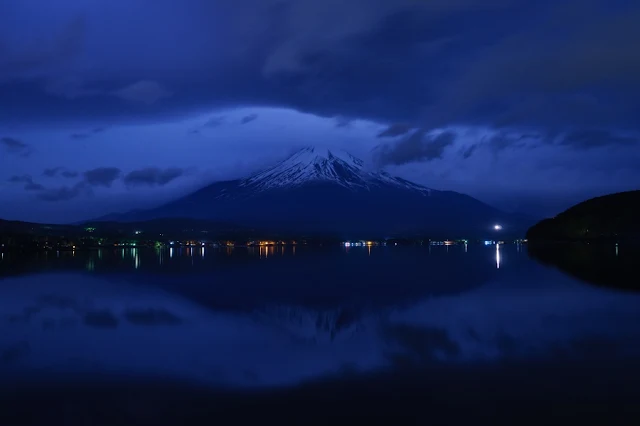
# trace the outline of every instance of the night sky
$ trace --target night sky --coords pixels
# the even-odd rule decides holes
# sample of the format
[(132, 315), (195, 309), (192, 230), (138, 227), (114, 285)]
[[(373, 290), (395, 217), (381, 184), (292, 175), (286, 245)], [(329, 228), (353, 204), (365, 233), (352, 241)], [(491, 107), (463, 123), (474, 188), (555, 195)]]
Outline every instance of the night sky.
[(460, 191), (504, 209), (540, 216), (552, 215), (587, 197), (640, 187), (640, 2), (631, 0), (101, 0), (0, 0), (0, 218), (48, 222), (67, 222), (158, 204), (216, 180), (242, 177), (280, 159), (301, 146), (316, 145), (342, 148), (364, 159), (370, 165), (433, 188)]

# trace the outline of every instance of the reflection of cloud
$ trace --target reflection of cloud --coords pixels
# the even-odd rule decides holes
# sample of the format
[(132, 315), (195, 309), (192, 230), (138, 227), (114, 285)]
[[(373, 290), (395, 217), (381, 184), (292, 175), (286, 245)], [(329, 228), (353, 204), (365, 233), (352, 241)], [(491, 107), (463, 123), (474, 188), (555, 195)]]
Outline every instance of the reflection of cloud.
[[(605, 346), (614, 350), (622, 345), (629, 353), (640, 353), (640, 344), (631, 344), (640, 338), (640, 329), (637, 325), (637, 304), (640, 298), (634, 295), (601, 291), (580, 285), (567, 277), (553, 272), (525, 278), (519, 276), (514, 283), (498, 283), (454, 297), (443, 297), (421, 302), (409, 309), (393, 314), (393, 323), (409, 324), (413, 327), (441, 330), (459, 347), (458, 360), (474, 361), (507, 359), (526, 356), (548, 358), (564, 354), (571, 358), (593, 356), (595, 346), (603, 355)], [(414, 333), (404, 332), (404, 340), (420, 340)], [(427, 343), (423, 343), (423, 352), (429, 353)], [(607, 339), (591, 337), (595, 335), (606, 335)], [(426, 342), (434, 341), (422, 338)]]
[(62, 296), (54, 294), (48, 294), (36, 298), (38, 307), (51, 307), (59, 309), (71, 309), (75, 310), (78, 309), (78, 302), (74, 298)]
[(108, 328), (112, 329), (117, 327), (119, 322), (115, 315), (112, 312), (105, 310), (101, 311), (97, 311), (87, 312), (84, 316), (84, 324), (91, 327), (100, 328)]
[(4, 363), (12, 363), (17, 361), (26, 357), (30, 354), (31, 350), (30, 344), (26, 341), (21, 341), (1, 350), (0, 353), (0, 360)]
[(41, 323), (43, 331), (44, 330), (51, 330), (55, 329), (56, 325), (56, 321), (55, 320), (50, 318), (45, 318), (47, 319), (43, 319)]
[(399, 346), (400, 350), (391, 352), (388, 356), (396, 366), (403, 367), (401, 366), (420, 365), (429, 362), (444, 359), (445, 361), (457, 356), (460, 352), (460, 346), (451, 338), (446, 330), (425, 326), (419, 326), (408, 324), (395, 324), (383, 328), (383, 336), (392, 347)]
[[(29, 326), (4, 323), (5, 330), (0, 330), (0, 352), (15, 343), (18, 332), (31, 342), (33, 351), (24, 363), (33, 368), (48, 367), (53, 371), (74, 356), (78, 359), (70, 368), (103, 369), (139, 372), (143, 365), (146, 371), (188, 379), (219, 381), (241, 385), (283, 385), (331, 374), (347, 374), (341, 368), (360, 373), (387, 368), (419, 367), (444, 363), (475, 365), (479, 363), (496, 364), (506, 359), (518, 362), (528, 358), (557, 360), (561, 354), (568, 360), (605, 357), (608, 347), (614, 351), (640, 349), (640, 326), (637, 320), (638, 297), (581, 285), (545, 269), (509, 268), (524, 258), (514, 259), (515, 252), (505, 251), (504, 279), (471, 292), (465, 289), (448, 296), (414, 296), (415, 306), (407, 307), (404, 299), (397, 298), (398, 283), (377, 281), (377, 287), (386, 287), (385, 306), (352, 306), (350, 294), (341, 286), (325, 289), (323, 295), (332, 297), (331, 301), (312, 308), (287, 306), (285, 297), (292, 298), (290, 293), (284, 294), (275, 308), (258, 308), (257, 303), (275, 295), (273, 286), (264, 291), (244, 291), (235, 299), (228, 293), (217, 293), (215, 299), (229, 303), (222, 307), (202, 306), (206, 293), (197, 294), (193, 301), (152, 287), (139, 287), (140, 275), (128, 275), (122, 280), (103, 279), (96, 275), (36, 275), (8, 279), (2, 287), (0, 313), (35, 315)], [(45, 318), (56, 319), (56, 340), (41, 330)], [(444, 281), (448, 287), (457, 284), (439, 279), (425, 280), (420, 285), (431, 289)], [(179, 287), (189, 289), (202, 288), (197, 280)], [(153, 285), (160, 286), (165, 281), (154, 276)], [(55, 281), (57, 294), (51, 294), (50, 283)], [(491, 247), (484, 262), (491, 266)], [(224, 370), (223, 376), (213, 378), (212, 372)], [(244, 348), (237, 351), (218, 350), (225, 347)], [(181, 325), (157, 327), (178, 320)], [(259, 300), (247, 307), (249, 296)], [(78, 327), (65, 330), (65, 321)], [(171, 276), (165, 276), (167, 285), (173, 282)], [(435, 267), (430, 276), (439, 276)], [(339, 329), (334, 340), (330, 334)], [(376, 286), (366, 286), (369, 293)]]
[[(82, 315), (86, 308), (82, 306), (75, 298), (54, 294), (47, 294), (36, 297), (35, 302), (24, 307), (20, 314), (9, 315), (7, 319), (9, 323), (29, 323), (41, 313), (52, 310), (60, 312), (72, 313), (72, 315)], [(61, 325), (67, 327), (78, 322), (75, 318), (67, 316), (61, 319)], [(51, 328), (52, 318), (45, 318), (41, 321), (43, 328)]]
[(172, 325), (179, 324), (183, 321), (179, 317), (164, 309), (160, 308), (150, 308), (146, 309), (131, 309), (126, 311), (124, 315), (128, 322), (137, 325)]

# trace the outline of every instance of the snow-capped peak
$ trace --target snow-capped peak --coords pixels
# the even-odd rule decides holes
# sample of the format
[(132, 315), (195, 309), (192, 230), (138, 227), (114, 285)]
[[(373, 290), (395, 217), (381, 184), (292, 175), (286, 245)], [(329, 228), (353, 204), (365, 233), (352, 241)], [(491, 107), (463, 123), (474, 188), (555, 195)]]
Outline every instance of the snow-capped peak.
[(416, 190), (428, 195), (429, 189), (402, 179), (393, 177), (384, 172), (369, 172), (364, 169), (364, 162), (343, 150), (331, 150), (326, 148), (306, 147), (296, 152), (281, 162), (244, 180), (241, 185), (247, 187), (258, 190), (296, 186), (315, 181), (328, 181), (350, 189), (368, 189), (373, 186), (388, 185), (400, 186), (406, 189)]
[(343, 150), (331, 150), (327, 148), (307, 147), (296, 152), (279, 164), (285, 167), (301, 165), (326, 165), (332, 162), (340, 162), (359, 170), (363, 168), (363, 161)]

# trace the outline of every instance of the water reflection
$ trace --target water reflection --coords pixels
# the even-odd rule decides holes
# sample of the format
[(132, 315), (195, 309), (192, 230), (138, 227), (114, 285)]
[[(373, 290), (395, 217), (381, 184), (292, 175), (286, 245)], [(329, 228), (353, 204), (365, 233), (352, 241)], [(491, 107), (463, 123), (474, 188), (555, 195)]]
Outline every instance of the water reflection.
[[(276, 252), (274, 246), (261, 246), (263, 245), (259, 246), (259, 254), (260, 258), (268, 258), (269, 256), (273, 256)], [(284, 247), (282, 247), (281, 255), (284, 255)]]
[[(370, 247), (322, 250), (297, 248), (260, 247), (256, 250), (227, 247), (219, 250), (199, 248), (200, 256), (193, 256), (191, 248), (176, 256), (172, 247), (163, 262), (163, 250), (107, 250), (92, 252), (62, 253), (60, 259), (37, 256), (21, 261), (4, 256), (0, 269), (5, 276), (0, 283), (0, 375), (18, 375), (33, 372), (113, 372), (142, 375), (169, 375), (179, 379), (238, 386), (282, 386), (337, 373), (347, 366), (351, 372), (414, 370), (436, 365), (457, 366), (539, 359), (631, 359), (640, 355), (640, 295), (587, 286), (557, 271), (537, 264), (514, 246), (502, 245), (494, 247)], [(621, 249), (618, 258), (611, 246), (610, 258), (621, 259), (629, 252)], [(579, 262), (585, 267), (597, 262), (588, 256)], [(575, 260), (577, 255), (562, 251), (558, 254)], [(587, 255), (581, 250), (577, 260)]]
[(530, 245), (528, 249), (529, 255), (541, 263), (556, 267), (562, 271), (582, 281), (601, 286), (631, 290), (640, 290), (640, 281), (637, 277), (638, 273), (637, 260), (640, 256), (640, 247), (632, 245), (625, 246), (622, 251), (618, 244), (605, 245), (597, 244), (577, 243), (573, 244), (546, 244)]
[(132, 249), (132, 255), (134, 259), (134, 265), (135, 269), (139, 269), (140, 265), (140, 258), (139, 253), (137, 248), (133, 248), (135, 249)]

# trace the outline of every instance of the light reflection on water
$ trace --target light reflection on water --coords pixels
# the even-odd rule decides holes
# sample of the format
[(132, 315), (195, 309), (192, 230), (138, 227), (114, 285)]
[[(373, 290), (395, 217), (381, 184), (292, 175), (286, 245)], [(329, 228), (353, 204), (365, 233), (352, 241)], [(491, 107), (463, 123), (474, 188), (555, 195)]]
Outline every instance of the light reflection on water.
[[(160, 250), (128, 249), (105, 249), (92, 252), (62, 253), (59, 259), (39, 255), (20, 275), (0, 278), (0, 374), (26, 374), (33, 371), (103, 371), (145, 375), (166, 374), (197, 381), (245, 386), (285, 385), (338, 372), (347, 365), (356, 372), (436, 364), (497, 363), (507, 359), (601, 356), (628, 357), (640, 355), (640, 296), (589, 286), (536, 263), (515, 246), (463, 246), (418, 248), (350, 247), (320, 251), (292, 247), (224, 248), (199, 248), (199, 256), (194, 256), (194, 248)], [(2, 268), (9, 256), (2, 257)]]

